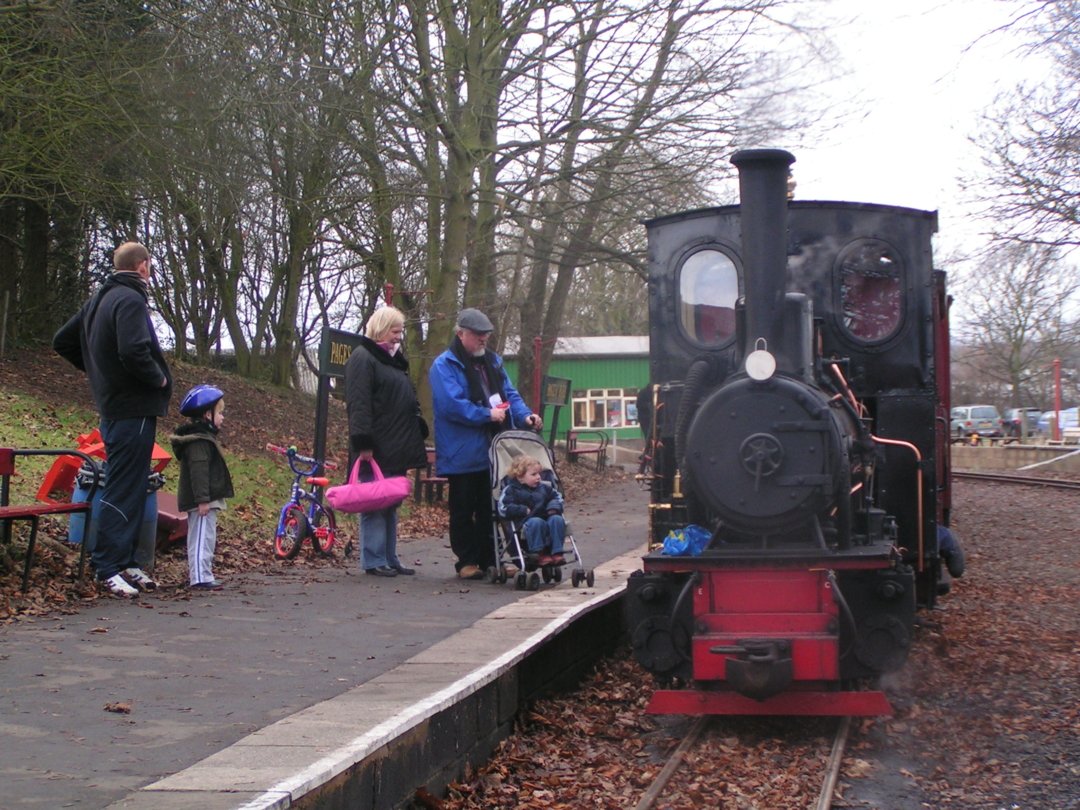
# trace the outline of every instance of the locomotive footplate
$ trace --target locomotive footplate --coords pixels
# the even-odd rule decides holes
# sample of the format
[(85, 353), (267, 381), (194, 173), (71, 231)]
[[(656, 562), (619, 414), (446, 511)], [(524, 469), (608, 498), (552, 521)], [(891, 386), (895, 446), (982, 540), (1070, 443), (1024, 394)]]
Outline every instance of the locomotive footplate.
[(744, 565), (759, 566), (764, 561), (783, 567), (801, 567), (828, 568), (834, 570), (876, 569), (892, 567), (897, 561), (898, 557), (895, 547), (890, 544), (875, 544), (834, 551), (823, 554), (820, 549), (796, 548), (787, 549), (781, 548), (765, 550), (741, 546), (707, 549), (698, 556), (673, 556), (663, 554), (659, 547), (642, 558), (644, 570), (648, 572), (690, 572), (739, 567)]

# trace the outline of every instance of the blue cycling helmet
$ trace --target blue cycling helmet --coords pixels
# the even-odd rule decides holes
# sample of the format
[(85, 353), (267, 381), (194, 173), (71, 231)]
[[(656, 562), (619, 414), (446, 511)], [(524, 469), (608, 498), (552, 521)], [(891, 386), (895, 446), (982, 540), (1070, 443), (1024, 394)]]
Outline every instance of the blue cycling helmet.
[(202, 384), (194, 387), (185, 395), (180, 406), (180, 413), (185, 416), (192, 417), (199, 417), (214, 406), (224, 395), (223, 391), (211, 385)]

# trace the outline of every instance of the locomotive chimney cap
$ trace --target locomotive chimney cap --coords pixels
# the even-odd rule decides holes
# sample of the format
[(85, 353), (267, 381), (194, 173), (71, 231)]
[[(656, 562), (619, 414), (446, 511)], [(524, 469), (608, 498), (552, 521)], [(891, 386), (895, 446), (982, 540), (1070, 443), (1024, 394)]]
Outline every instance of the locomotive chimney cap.
[(738, 167), (751, 162), (783, 162), (789, 166), (797, 160), (793, 155), (784, 149), (767, 148), (738, 150), (730, 159), (732, 163)]

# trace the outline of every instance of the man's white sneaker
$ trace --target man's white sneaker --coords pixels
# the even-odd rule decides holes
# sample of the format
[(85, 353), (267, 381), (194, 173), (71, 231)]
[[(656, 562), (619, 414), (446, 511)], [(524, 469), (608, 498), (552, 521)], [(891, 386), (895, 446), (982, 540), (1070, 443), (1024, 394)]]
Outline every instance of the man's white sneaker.
[(123, 577), (132, 585), (142, 591), (155, 591), (158, 587), (158, 583), (154, 580), (141, 569), (137, 567), (126, 568), (122, 573)]
[(120, 573), (100, 582), (112, 594), (119, 597), (128, 598), (138, 597), (139, 591), (128, 583)]

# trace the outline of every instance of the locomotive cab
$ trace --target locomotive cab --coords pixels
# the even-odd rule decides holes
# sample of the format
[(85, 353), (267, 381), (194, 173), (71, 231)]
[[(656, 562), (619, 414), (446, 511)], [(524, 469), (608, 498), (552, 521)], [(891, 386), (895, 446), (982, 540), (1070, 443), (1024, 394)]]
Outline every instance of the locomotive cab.
[(661, 683), (684, 687), (656, 692), (650, 711), (683, 713), (877, 714), (890, 711), (884, 694), (850, 688), (857, 682), (903, 666), (910, 643), (917, 601), (932, 605), (937, 583), (936, 547), (926, 541), (936, 529), (941, 443), (934, 416), (941, 408), (935, 353), (936, 339), (929, 244), (937, 223), (933, 213), (855, 203), (789, 203), (786, 193), (791, 154), (778, 150), (750, 150), (733, 156), (740, 178), (740, 206), (682, 213), (646, 223), (650, 244), (650, 339), (657, 454), (651, 486), (650, 523), (654, 544), (691, 524), (704, 528), (711, 540), (699, 555), (673, 556), (656, 547), (628, 583), (627, 613), (635, 656)]

